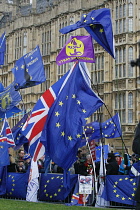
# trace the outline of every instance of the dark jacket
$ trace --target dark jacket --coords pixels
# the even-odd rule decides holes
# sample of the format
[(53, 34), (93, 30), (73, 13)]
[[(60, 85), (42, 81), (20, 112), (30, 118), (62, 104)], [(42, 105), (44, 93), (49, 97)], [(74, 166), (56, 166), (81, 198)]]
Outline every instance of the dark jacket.
[(118, 175), (119, 166), (116, 160), (114, 159), (110, 159), (106, 165), (106, 175)]

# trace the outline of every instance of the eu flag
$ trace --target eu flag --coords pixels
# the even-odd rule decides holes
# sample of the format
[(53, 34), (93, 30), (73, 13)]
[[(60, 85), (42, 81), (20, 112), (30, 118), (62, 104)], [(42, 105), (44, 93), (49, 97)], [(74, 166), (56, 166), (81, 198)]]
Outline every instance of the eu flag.
[(5, 117), (5, 115), (6, 113), (6, 117), (9, 118), (15, 114), (21, 112), (22, 110), (18, 108), (17, 108), (15, 105), (12, 109), (8, 110), (5, 112), (0, 111), (0, 121), (3, 121)]
[[(122, 136), (122, 132), (120, 122), (119, 114), (117, 112), (116, 115), (115, 115), (111, 118), (110, 118), (104, 122), (103, 123), (95, 122), (90, 123), (85, 126), (85, 133), (87, 133), (88, 137), (91, 141), (92, 139), (109, 138), (116, 138)], [(89, 129), (90, 127), (90, 131)]]
[(0, 167), (0, 195), (4, 195), (6, 193), (6, 189), (7, 175), (7, 166), (4, 166)]
[(0, 65), (4, 65), (4, 60), (6, 48), (6, 38), (5, 31), (0, 38)]
[(129, 176), (121, 175), (110, 175), (106, 176), (106, 181), (104, 190), (102, 196), (105, 200), (110, 201), (132, 205), (135, 205), (134, 197), (136, 192), (138, 181), (136, 178), (129, 178)]
[(0, 110), (1, 112), (5, 112), (11, 109), (18, 104), (21, 100), (21, 96), (19, 92), (15, 91), (14, 87), (14, 83), (12, 83), (7, 87), (5, 88), (3, 92), (0, 92)]
[(46, 152), (55, 163), (64, 169), (68, 170), (76, 159), (76, 155), (81, 141), (81, 137), (83, 132), (83, 127), (87, 121), (85, 119), (98, 109), (99, 107), (103, 105), (103, 101), (94, 93), (87, 82), (87, 76), (88, 72), (84, 65), (80, 63), (77, 63), (74, 68), (72, 73), (65, 84), (62, 85), (61, 91), (57, 97), (48, 114), (48, 119), (43, 131), (46, 141), (42, 142), (46, 148)]
[(66, 199), (66, 198), (69, 194), (77, 181), (77, 176), (76, 174), (72, 175), (70, 175), (70, 188), (68, 189), (67, 190), (64, 186), (63, 174), (47, 174), (47, 177), (45, 174), (41, 174), (39, 190), (39, 200), (47, 201), (45, 200), (54, 201), (58, 201)]
[(39, 47), (38, 45), (36, 48), (29, 53), (25, 55), (18, 60), (16, 61), (15, 66), (12, 70), (13, 75), (14, 73), (15, 81), (15, 90), (26, 88), (40, 84), (46, 80), (44, 68), (42, 58)]
[(14, 137), (16, 147), (14, 149), (16, 150), (20, 148), (23, 144), (28, 143), (28, 139), (21, 133), (22, 128), (28, 117), (28, 114), (25, 114), (21, 120), (12, 128), (13, 137)]
[(13, 198), (17, 198), (24, 199), (26, 198), (26, 196), (28, 181), (29, 173), (28, 172), (26, 173), (14, 173), (11, 172), (6, 175), (8, 175), (6, 187), (6, 193), (7, 197)]
[(79, 28), (85, 28), (90, 35), (114, 58), (115, 58), (114, 41), (113, 35), (112, 24), (111, 18), (110, 9), (106, 8), (101, 8), (103, 9), (94, 10), (90, 12), (87, 14), (83, 14), (80, 21), (79, 21), (72, 25), (67, 26), (61, 29), (60, 30), (61, 33), (65, 34), (75, 30)]
[(4, 91), (4, 87), (2, 83), (0, 81), (0, 92), (3, 92)]
[(1, 137), (3, 135), (0, 135), (0, 163), (0, 167), (5, 166), (10, 164), (9, 160), (9, 156), (8, 147), (7, 138), (5, 137)]

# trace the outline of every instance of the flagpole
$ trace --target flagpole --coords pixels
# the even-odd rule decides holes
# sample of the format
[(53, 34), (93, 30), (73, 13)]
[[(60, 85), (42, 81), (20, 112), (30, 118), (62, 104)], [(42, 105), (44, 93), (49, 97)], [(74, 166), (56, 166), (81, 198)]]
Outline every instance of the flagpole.
[(83, 128), (83, 132), (85, 136), (86, 142), (87, 145), (89, 150), (92, 162), (93, 166), (94, 173), (95, 185), (95, 192), (97, 195), (97, 178), (95, 168), (95, 164), (93, 160), (90, 148), (88, 140), (85, 132), (84, 127)]

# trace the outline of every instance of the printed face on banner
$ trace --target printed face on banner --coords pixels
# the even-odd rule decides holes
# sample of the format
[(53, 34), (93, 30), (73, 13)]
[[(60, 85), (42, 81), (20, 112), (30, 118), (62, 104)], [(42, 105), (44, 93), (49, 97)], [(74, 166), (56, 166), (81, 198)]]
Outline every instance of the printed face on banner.
[(67, 41), (65, 45), (60, 52), (56, 59), (57, 64), (60, 65), (70, 62), (73, 62), (78, 60), (84, 62), (94, 63), (95, 61), (94, 50), (92, 41), (92, 37), (90, 36), (71, 36), (69, 40)]

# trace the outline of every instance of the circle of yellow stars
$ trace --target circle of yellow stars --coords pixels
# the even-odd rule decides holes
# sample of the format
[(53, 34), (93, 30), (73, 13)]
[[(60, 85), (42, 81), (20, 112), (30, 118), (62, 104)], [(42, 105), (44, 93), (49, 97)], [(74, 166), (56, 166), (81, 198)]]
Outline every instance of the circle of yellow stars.
[[(114, 182), (113, 189), (113, 193), (115, 193), (115, 197), (119, 199), (120, 200), (121, 198), (122, 201), (129, 200), (130, 201), (134, 199), (136, 188), (137, 190), (136, 185), (137, 185), (136, 182), (132, 182), (134, 181), (134, 179), (130, 179), (127, 177), (123, 178), (121, 178), (117, 181)], [(122, 182), (127, 181), (129, 180), (133, 186), (133, 192), (131, 193), (131, 197), (123, 196), (119, 195), (117, 188), (117, 186), (120, 182), (124, 181)]]
[[(63, 177), (61, 176), (55, 175), (57, 176), (52, 176), (51, 178), (47, 180), (45, 185), (44, 186), (44, 193), (46, 197), (48, 200), (51, 199), (52, 199), (58, 196), (58, 194), (62, 191), (63, 185)], [(59, 188), (56, 190), (57, 191), (50, 194), (47, 192), (47, 188), (48, 184), (54, 180), (57, 180), (55, 179), (60, 179), (61, 181)]]

